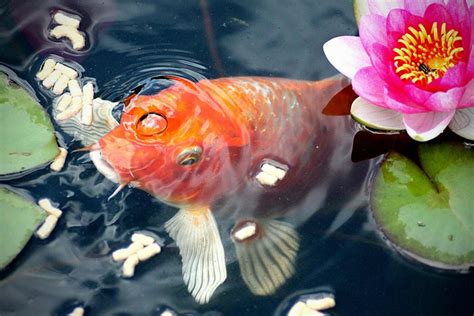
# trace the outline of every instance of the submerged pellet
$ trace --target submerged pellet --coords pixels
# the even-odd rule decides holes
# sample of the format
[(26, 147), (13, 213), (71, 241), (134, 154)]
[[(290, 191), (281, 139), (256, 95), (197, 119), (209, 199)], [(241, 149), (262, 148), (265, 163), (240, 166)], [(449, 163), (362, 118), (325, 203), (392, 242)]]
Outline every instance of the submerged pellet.
[(152, 257), (161, 252), (161, 248), (157, 243), (153, 243), (149, 245), (142, 249), (137, 252), (138, 259), (141, 261), (145, 261)]
[(48, 215), (43, 223), (36, 232), (36, 236), (41, 239), (45, 239), (49, 237), (51, 233), (54, 229), (57, 223), (58, 219), (59, 218), (53, 215)]
[(62, 74), (56, 82), (53, 87), (52, 92), (57, 95), (62, 94), (67, 86), (68, 85), (69, 77), (66, 75)]
[(62, 215), (62, 211), (52, 205), (50, 200), (46, 198), (45, 198), (38, 200), (38, 205), (50, 215), (52, 215), (56, 217), (60, 217)]
[(61, 11), (58, 11), (58, 12), (54, 14), (53, 19), (58, 24), (70, 26), (76, 29), (78, 29), (80, 24), (81, 19), (78, 17), (67, 14)]
[(83, 307), (76, 307), (72, 312), (67, 315), (69, 316), (83, 316), (85, 311)]
[(60, 77), (61, 76), (61, 72), (59, 70), (55, 70), (45, 78), (42, 82), (42, 84), (45, 88), (50, 89), (56, 82)]
[(92, 103), (84, 103), (83, 101), (83, 105), (81, 115), (81, 123), (88, 126), (92, 125), (93, 119), (93, 108)]
[(61, 71), (62, 74), (67, 76), (68, 78), (72, 80), (77, 78), (78, 76), (78, 74), (76, 70), (63, 64), (59, 63), (58, 62), (55, 66), (55, 69)]
[(36, 76), (39, 80), (43, 80), (47, 78), (54, 70), (55, 64), (56, 66), (56, 61), (53, 59), (49, 58), (43, 63), (41, 71), (36, 74)]
[(268, 186), (274, 186), (278, 181), (278, 177), (277, 177), (274, 175), (269, 174), (265, 172), (260, 172), (256, 175), (256, 179), (260, 184)]
[(51, 164), (50, 167), (53, 171), (60, 171), (63, 167), (65, 163), (66, 158), (68, 153), (67, 150), (61, 147), (59, 147), (60, 152), (55, 158)]
[(140, 243), (145, 246), (148, 246), (154, 243), (154, 238), (140, 233), (134, 233), (131, 238), (132, 241)]
[(139, 261), (137, 254), (133, 254), (129, 256), (125, 261), (122, 268), (122, 276), (127, 277), (133, 277), (136, 265), (140, 262)]
[(66, 92), (58, 98), (57, 104), (55, 109), (59, 112), (63, 112), (71, 103), (72, 102), (72, 98), (71, 94)]
[(255, 236), (257, 233), (257, 227), (256, 223), (252, 222), (247, 222), (243, 227), (239, 228), (231, 233), (236, 241), (243, 241)]
[(261, 167), (261, 171), (274, 176), (281, 180), (285, 177), (286, 173), (286, 171), (282, 169), (272, 165), (268, 163), (266, 163)]
[(56, 115), (56, 119), (60, 121), (68, 119), (72, 117), (81, 111), (82, 107), (82, 98), (79, 96), (73, 96), (72, 99), (71, 105), (64, 111)]

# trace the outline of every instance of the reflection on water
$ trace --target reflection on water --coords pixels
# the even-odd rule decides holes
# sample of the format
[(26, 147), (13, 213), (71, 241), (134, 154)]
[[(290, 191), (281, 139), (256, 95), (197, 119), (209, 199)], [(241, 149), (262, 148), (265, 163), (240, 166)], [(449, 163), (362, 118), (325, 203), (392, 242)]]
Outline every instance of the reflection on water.
[[(229, 233), (233, 223), (230, 214), (243, 205), (238, 199), (216, 216), (227, 260), (227, 280), (217, 290), (209, 304), (199, 306), (187, 291), (182, 278), (179, 251), (164, 229), (164, 223), (176, 213), (176, 209), (162, 204), (143, 191), (127, 188), (108, 202), (107, 198), (116, 186), (100, 175), (84, 153), (71, 153), (62, 172), (51, 174), (45, 168), (19, 179), (1, 182), (26, 191), (36, 199), (46, 196), (58, 203), (65, 212), (51, 239), (44, 241), (33, 239), (10, 267), (0, 273), (0, 315), (65, 314), (79, 304), (85, 304), (87, 314), (153, 314), (167, 306), (180, 312), (197, 311), (202, 313), (214, 310), (227, 315), (268, 315), (274, 313), (280, 303), (296, 292), (317, 288), (335, 293), (338, 304), (335, 311), (343, 315), (379, 315), (381, 310), (386, 314), (434, 315), (471, 313), (474, 307), (469, 295), (473, 290), (473, 275), (462, 276), (434, 271), (406, 261), (389, 249), (377, 234), (367, 211), (369, 181), (376, 161), (351, 162), (352, 137), (357, 131), (346, 116), (324, 119), (336, 126), (328, 130), (328, 138), (332, 137), (330, 159), (324, 162), (324, 175), (314, 177), (313, 189), (299, 201), (296, 211), (284, 218), (295, 226), (300, 236), (300, 250), (296, 259), (294, 276), (272, 296), (253, 296), (242, 279)], [(311, 80), (321, 79), (334, 73), (322, 54), (322, 42), (355, 29), (350, 1), (295, 2), (289, 7), (269, 1), (252, 2), (208, 1), (207, 6), (209, 15), (206, 19), (201, 6), (205, 1), (189, 3), (170, 0), (157, 3), (153, 1), (82, 1), (78, 3), (70, 1), (12, 1), (0, 8), (0, 63), (11, 68), (34, 87), (43, 106), (51, 113), (50, 96), (40, 89), (33, 77), (46, 55), (54, 54), (83, 65), (85, 76), (96, 78), (99, 89), (97, 96), (113, 101), (122, 100), (137, 86), (156, 76), (173, 75), (194, 81), (221, 76), (256, 75)], [(164, 248), (161, 254), (138, 266), (134, 278), (129, 280), (120, 278), (121, 267), (110, 259), (110, 252), (128, 244), (131, 234), (138, 230), (150, 231), (163, 239)], [(81, 14), (89, 40), (85, 52), (72, 52), (63, 42), (52, 42), (46, 35), (51, 10), (60, 8)], [(59, 136), (71, 150), (81, 146), (60, 131)], [(209, 46), (214, 39), (221, 63), (220, 68)], [(210, 25), (215, 38), (205, 37)]]

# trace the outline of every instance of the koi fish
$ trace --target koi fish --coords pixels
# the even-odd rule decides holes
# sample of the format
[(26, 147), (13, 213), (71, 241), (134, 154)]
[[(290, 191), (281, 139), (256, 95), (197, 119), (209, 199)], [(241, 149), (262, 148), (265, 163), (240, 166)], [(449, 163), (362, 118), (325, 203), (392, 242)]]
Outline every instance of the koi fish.
[(251, 291), (258, 295), (271, 295), (292, 276), (299, 243), (298, 234), (292, 225), (276, 218), (292, 209), (305, 198), (315, 183), (326, 175), (328, 167), (328, 151), (335, 147), (337, 129), (348, 129), (340, 125), (342, 121), (322, 119), (322, 110), (332, 97), (349, 84), (342, 76), (316, 82), (257, 77), (235, 77), (193, 82), (172, 77), (174, 84), (154, 95), (134, 94), (127, 101), (119, 124), (92, 146), (91, 158), (99, 171), (122, 187), (128, 184), (149, 193), (161, 201), (179, 209), (175, 216), (166, 222), (165, 228), (181, 251), (183, 279), (189, 291), (199, 303), (207, 303), (217, 288), (227, 277), (224, 249), (215, 216), (222, 216), (233, 219), (235, 223), (231, 233), (243, 279)]

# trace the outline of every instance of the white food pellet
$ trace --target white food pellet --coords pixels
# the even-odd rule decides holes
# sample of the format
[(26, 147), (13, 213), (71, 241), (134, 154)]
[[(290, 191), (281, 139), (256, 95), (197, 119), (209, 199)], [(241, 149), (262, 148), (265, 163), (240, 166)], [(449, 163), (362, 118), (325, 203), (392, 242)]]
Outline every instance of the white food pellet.
[(286, 173), (286, 171), (280, 168), (279, 168), (267, 163), (266, 163), (261, 167), (261, 171), (274, 176), (281, 180), (285, 177)]
[(137, 252), (138, 259), (141, 261), (143, 261), (147, 260), (153, 256), (160, 253), (161, 251), (161, 247), (156, 243), (151, 243), (153, 244), (149, 245), (142, 249)]
[(61, 147), (59, 147), (60, 152), (55, 158), (51, 164), (50, 167), (53, 171), (60, 171), (63, 167), (65, 163), (66, 158), (68, 153), (67, 150)]
[(94, 96), (94, 87), (92, 83), (90, 81), (83, 86), (83, 103), (90, 104), (92, 104)]
[(64, 37), (68, 38), (71, 41), (73, 49), (78, 50), (84, 48), (85, 44), (85, 39), (83, 35), (76, 29), (70, 26), (66, 25), (58, 25), (51, 30), (50, 33), (51, 36), (57, 39)]
[(36, 232), (36, 236), (41, 239), (44, 239), (48, 238), (51, 233), (54, 229), (57, 223), (58, 219), (59, 218), (53, 215), (48, 215), (45, 221), (44, 222)]
[(76, 80), (70, 80), (68, 83), (68, 87), (70, 92), (72, 96), (80, 96), (82, 95), (82, 91), (80, 87), (79, 82)]
[(85, 125), (91, 125), (93, 121), (93, 108), (92, 103), (84, 103), (83, 101), (83, 105), (81, 115), (81, 123)]
[(62, 74), (58, 80), (56, 82), (53, 87), (52, 92), (57, 95), (62, 94), (64, 91), (68, 84), (69, 78), (67, 75)]
[(303, 302), (299, 301), (291, 308), (287, 315), (290, 316), (324, 316), (324, 314), (310, 308)]
[(78, 74), (76, 70), (63, 64), (59, 63), (58, 62), (55, 66), (55, 69), (61, 71), (62, 74), (68, 76), (68, 78), (72, 80), (77, 78), (78, 76)]
[(292, 307), (288, 313), (287, 316), (298, 316), (302, 315), (302, 311), (305, 306), (306, 305), (302, 302), (297, 302), (296, 304), (292, 306)]
[(43, 209), (50, 215), (52, 215), (58, 218), (62, 215), (62, 211), (52, 205), (50, 200), (46, 198), (45, 198), (38, 200), (38, 205)]
[(239, 241), (242, 241), (255, 235), (257, 231), (257, 228), (255, 223), (249, 223), (245, 225), (245, 226), (238, 230), (234, 232), (233, 233), (233, 237)]
[(59, 24), (63, 25), (67, 25), (72, 27), (76, 29), (78, 29), (80, 24), (81, 19), (78, 17), (67, 14), (61, 11), (58, 11), (53, 17), (54, 21)]
[(69, 119), (81, 111), (82, 107), (82, 98), (79, 96), (73, 96), (72, 99), (71, 106), (70, 106), (64, 111), (56, 115), (56, 119), (60, 121), (61, 120)]
[(120, 261), (125, 259), (129, 257), (133, 254), (134, 254), (145, 247), (140, 243), (133, 242), (129, 247), (125, 248), (119, 249), (113, 252), (112, 255), (114, 261)]
[(45, 78), (42, 82), (43, 86), (48, 89), (50, 89), (56, 82), (60, 77), (61, 76), (61, 72), (59, 70), (55, 70)]
[(270, 186), (274, 186), (278, 181), (278, 177), (277, 177), (274, 175), (269, 174), (265, 172), (261, 172), (256, 175), (256, 179), (260, 184)]
[(84, 308), (80, 307), (76, 307), (72, 312), (67, 315), (70, 316), (83, 316), (85, 311)]
[(160, 315), (161, 316), (173, 316), (177, 315), (173, 312), (169, 310), (167, 310), (163, 311)]
[(312, 309), (317, 310), (323, 310), (333, 308), (336, 304), (334, 298), (330, 297), (323, 297), (325, 298), (317, 299), (308, 299), (306, 302), (307, 306)]
[(127, 277), (133, 277), (136, 265), (140, 262), (139, 261), (137, 254), (133, 254), (129, 256), (125, 261), (122, 268), (122, 276)]
[(54, 70), (55, 64), (56, 66), (56, 62), (54, 59), (48, 58), (43, 64), (41, 71), (36, 74), (36, 76), (39, 80), (43, 80), (47, 78)]
[(143, 244), (145, 247), (154, 243), (154, 238), (140, 233), (134, 233), (131, 238), (132, 242), (135, 242)]
[(72, 97), (70, 93), (65, 93), (59, 97), (56, 107), (56, 111), (61, 112), (65, 110), (71, 103), (72, 101)]

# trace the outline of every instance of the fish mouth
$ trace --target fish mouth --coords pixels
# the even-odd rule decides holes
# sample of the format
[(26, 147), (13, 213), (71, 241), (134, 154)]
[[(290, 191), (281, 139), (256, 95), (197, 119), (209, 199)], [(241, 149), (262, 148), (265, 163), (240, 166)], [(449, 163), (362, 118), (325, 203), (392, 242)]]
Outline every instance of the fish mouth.
[(108, 179), (113, 182), (116, 183), (120, 183), (120, 178), (118, 174), (113, 168), (106, 160), (102, 158), (102, 154), (100, 149), (101, 148), (90, 151), (89, 155), (93, 163), (98, 171)]

